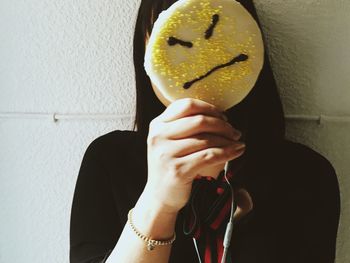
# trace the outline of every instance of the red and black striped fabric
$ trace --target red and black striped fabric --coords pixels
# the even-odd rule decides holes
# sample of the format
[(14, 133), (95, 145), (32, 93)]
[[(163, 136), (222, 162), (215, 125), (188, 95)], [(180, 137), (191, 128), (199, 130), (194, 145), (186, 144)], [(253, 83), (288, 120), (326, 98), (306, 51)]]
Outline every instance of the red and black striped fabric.
[[(223, 253), (223, 239), (228, 221), (229, 221), (231, 208), (232, 198), (230, 189), (224, 177), (224, 170), (222, 170), (216, 180), (210, 177), (200, 177), (196, 178), (193, 184), (193, 188), (190, 199), (185, 208), (185, 218), (183, 228), (184, 234), (195, 238), (201, 259), (202, 263), (220, 263)], [(230, 165), (228, 170), (227, 177), (233, 187), (235, 188), (233, 179), (233, 175), (237, 172), (239, 167)], [(230, 263), (230, 256), (228, 256), (225, 262)]]

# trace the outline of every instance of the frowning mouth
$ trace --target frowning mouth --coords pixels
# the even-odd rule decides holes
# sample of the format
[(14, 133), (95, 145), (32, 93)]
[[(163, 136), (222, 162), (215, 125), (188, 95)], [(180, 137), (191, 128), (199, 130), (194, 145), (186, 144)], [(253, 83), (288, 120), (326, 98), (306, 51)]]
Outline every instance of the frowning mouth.
[(248, 58), (249, 57), (245, 54), (240, 54), (232, 59), (232, 60), (226, 63), (216, 66), (210, 70), (205, 74), (199, 77), (188, 82), (184, 83), (183, 88), (186, 89), (190, 88), (196, 82), (201, 80), (218, 70), (232, 65), (238, 62), (246, 61)]

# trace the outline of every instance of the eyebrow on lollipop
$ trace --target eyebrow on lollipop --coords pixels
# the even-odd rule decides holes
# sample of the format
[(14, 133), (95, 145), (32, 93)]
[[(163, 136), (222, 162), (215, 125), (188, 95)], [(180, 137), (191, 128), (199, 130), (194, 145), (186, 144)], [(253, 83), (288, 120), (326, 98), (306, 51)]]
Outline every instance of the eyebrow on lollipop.
[(167, 41), (170, 46), (172, 46), (178, 44), (179, 44), (186, 47), (190, 48), (194, 45), (192, 43), (188, 41), (184, 41), (174, 37), (169, 37)]
[(205, 39), (209, 39), (212, 36), (213, 32), (213, 31), (219, 20), (219, 16), (218, 14), (214, 14), (212, 17), (212, 22), (208, 29), (206, 30), (205, 35)]

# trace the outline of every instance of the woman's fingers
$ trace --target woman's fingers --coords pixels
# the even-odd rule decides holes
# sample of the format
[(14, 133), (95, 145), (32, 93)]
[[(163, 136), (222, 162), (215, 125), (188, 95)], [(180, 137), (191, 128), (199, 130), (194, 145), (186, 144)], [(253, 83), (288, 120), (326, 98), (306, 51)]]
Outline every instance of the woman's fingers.
[(188, 98), (182, 98), (184, 99), (179, 99), (171, 103), (162, 114), (161, 114), (156, 118), (163, 122), (168, 122), (176, 120), (185, 117), (193, 115), (200, 114), (211, 116), (219, 118), (223, 118), (223, 114), (218, 108), (211, 104), (204, 101), (198, 99)]
[(177, 211), (185, 205), (189, 198), (191, 191), (193, 179), (198, 175), (203, 174), (206, 176), (217, 176), (217, 171), (220, 165), (241, 155), (244, 151), (243, 145), (236, 141), (241, 137), (240, 132), (235, 130), (225, 119), (223, 113), (213, 105), (197, 99), (182, 99), (171, 103), (165, 111), (150, 122), (147, 140), (148, 189), (159, 201), (163, 205)]
[(180, 139), (190, 137), (192, 137), (197, 134), (204, 133), (213, 133), (227, 138), (231, 140), (238, 140), (242, 134), (238, 130), (234, 129), (229, 123), (218, 118), (199, 114), (199, 115), (184, 117), (180, 119), (175, 120), (168, 124), (166, 122), (165, 125), (163, 135), (164, 136), (170, 139)]
[(204, 167), (211, 166), (224, 163), (230, 160), (235, 159), (242, 155), (245, 151), (245, 147), (237, 149), (237, 143), (233, 141), (233, 143), (225, 146), (208, 148), (185, 156), (180, 158), (177, 158), (177, 162), (184, 164), (182, 168), (184, 172), (192, 177), (187, 179), (193, 179), (197, 176), (198, 172)]
[(234, 218), (235, 220), (239, 220), (253, 209), (253, 202), (251, 197), (249, 193), (244, 188), (240, 188), (234, 192), (234, 197), (236, 201), (237, 205), (237, 208), (234, 214)]
[(182, 139), (169, 141), (170, 147), (169, 147), (174, 153), (172, 155), (177, 158), (182, 157), (207, 148), (220, 147), (228, 145), (232, 145), (232, 142), (238, 151), (238, 149), (244, 147), (243, 143), (230, 140), (224, 137), (211, 134), (207, 133), (202, 133), (194, 136)]

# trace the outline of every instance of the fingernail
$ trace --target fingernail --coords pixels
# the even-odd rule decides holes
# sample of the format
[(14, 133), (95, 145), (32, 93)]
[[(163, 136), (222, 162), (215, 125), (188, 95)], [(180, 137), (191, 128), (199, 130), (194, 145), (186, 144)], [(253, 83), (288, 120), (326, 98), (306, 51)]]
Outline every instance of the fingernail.
[(234, 129), (233, 131), (233, 135), (232, 136), (233, 140), (237, 140), (236, 141), (240, 139), (242, 135), (243, 134), (239, 131)]
[(239, 142), (237, 143), (238, 147), (242, 148), (240, 147), (246, 147), (246, 144), (241, 142)]
[(223, 119), (226, 121), (228, 121), (228, 119), (226, 115), (224, 114), (222, 114)]
[(246, 147), (246, 145), (245, 144), (240, 142), (235, 142), (237, 143), (234, 143), (236, 150), (240, 150)]

